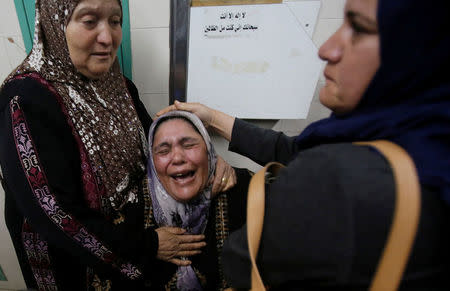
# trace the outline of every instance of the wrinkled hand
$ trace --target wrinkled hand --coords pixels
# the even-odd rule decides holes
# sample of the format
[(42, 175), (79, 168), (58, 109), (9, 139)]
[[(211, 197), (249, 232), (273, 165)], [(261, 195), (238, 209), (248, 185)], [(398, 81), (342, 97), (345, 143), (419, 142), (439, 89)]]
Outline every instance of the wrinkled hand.
[(191, 261), (187, 260), (182, 260), (181, 257), (187, 257), (202, 253), (200, 249), (206, 245), (205, 241), (204, 243), (205, 235), (186, 235), (186, 230), (176, 227), (162, 227), (155, 229), (158, 235), (159, 243), (157, 254), (157, 258), (164, 261), (172, 263), (179, 266), (186, 266), (191, 264)]
[(187, 103), (176, 101), (175, 102), (175, 103), (163, 109), (157, 113), (156, 114), (157, 118), (158, 117), (170, 111), (178, 110), (182, 110), (190, 112), (198, 116), (205, 126), (205, 127), (209, 127), (212, 122), (213, 122), (214, 118), (215, 110), (204, 105), (199, 103)]
[(187, 111), (193, 113), (198, 116), (205, 126), (212, 129), (227, 140), (231, 141), (233, 127), (236, 118), (225, 113), (208, 107), (202, 104), (198, 103), (183, 103), (176, 100), (174, 104), (160, 111), (156, 115), (157, 118), (167, 112), (175, 110), (182, 110)]
[(237, 183), (237, 179), (235, 171), (224, 159), (217, 155), (216, 169), (214, 178), (213, 183), (212, 192), (213, 196), (218, 193), (226, 191), (233, 187)]

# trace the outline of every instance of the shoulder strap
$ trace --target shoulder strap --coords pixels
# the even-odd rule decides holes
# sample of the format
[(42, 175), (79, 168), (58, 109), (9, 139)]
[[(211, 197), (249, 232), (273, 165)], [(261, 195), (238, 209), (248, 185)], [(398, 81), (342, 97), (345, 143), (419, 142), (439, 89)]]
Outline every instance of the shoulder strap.
[(395, 179), (396, 193), (396, 200), (393, 220), (389, 235), (382, 255), (369, 290), (372, 291), (384, 291), (397, 290), (407, 263), (414, 241), (418, 228), (420, 213), (420, 186), (417, 173), (414, 162), (407, 152), (399, 146), (391, 142), (384, 140), (369, 142), (360, 142), (354, 144), (372, 146), (382, 153), (389, 163)]
[[(388, 161), (393, 172), (396, 190), (396, 201), (393, 220), (386, 244), (369, 290), (374, 291), (392, 291), (398, 288), (410, 254), (417, 231), (420, 214), (420, 187), (414, 162), (405, 150), (399, 146), (389, 141), (381, 140), (370, 142), (359, 142), (354, 144), (375, 147)], [(251, 180), (248, 193), (247, 218), (247, 232), (250, 258), (252, 267), (251, 276), (252, 290), (266, 290), (258, 270), (255, 259), (258, 253), (264, 219), (265, 181), (266, 172), (270, 171), (276, 176), (283, 165), (277, 163), (269, 163), (264, 168), (257, 172)]]
[(269, 163), (255, 174), (252, 178), (249, 185), (247, 207), (247, 234), (250, 258), (252, 267), (251, 276), (251, 290), (265, 290), (263, 282), (258, 270), (255, 259), (259, 249), (260, 241), (263, 227), (264, 215), (265, 193), (265, 181), (266, 173), (269, 172), (276, 176), (280, 169), (284, 167), (281, 163), (274, 162)]

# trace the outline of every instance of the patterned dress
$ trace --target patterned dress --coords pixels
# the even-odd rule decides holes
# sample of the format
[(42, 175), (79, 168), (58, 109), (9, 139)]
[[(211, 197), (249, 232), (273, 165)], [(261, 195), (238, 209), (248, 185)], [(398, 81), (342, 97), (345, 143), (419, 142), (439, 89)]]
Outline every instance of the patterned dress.
[[(148, 189), (145, 184), (139, 187), (136, 202), (127, 204), (121, 211), (121, 216), (104, 214), (101, 210), (102, 187), (79, 135), (74, 129), (57, 92), (39, 74), (34, 73), (14, 78), (8, 82), (0, 93), (0, 162), (5, 182), (5, 215), (7, 224), (27, 286), (39, 290), (176, 290), (176, 266), (156, 259), (158, 242)], [(193, 266), (205, 290), (220, 290), (228, 286), (222, 274), (220, 254), (225, 239), (231, 231), (242, 226), (245, 219), (246, 195), (250, 175), (247, 170), (237, 169), (238, 185), (228, 192), (218, 195), (211, 204), (209, 219), (205, 232), (207, 245), (201, 254), (192, 258)], [(143, 105), (138, 98), (137, 90), (130, 80), (125, 81), (143, 127), (147, 132), (151, 121)]]
[[(144, 227), (144, 216), (150, 211), (145, 205), (143, 186), (139, 187), (138, 196), (135, 203), (129, 203), (121, 210), (121, 217), (103, 212), (101, 207), (104, 188), (87, 154), (87, 150), (73, 124), (60, 97), (53, 87), (36, 73), (15, 77), (6, 84), (0, 94), (1, 137), (0, 150), (0, 160), (4, 178), (6, 221), (17, 253), (27, 286), (41, 290), (82, 290), (102, 288), (119, 290), (123, 286), (143, 286), (143, 270), (154, 262), (158, 243), (157, 235), (153, 229)], [(143, 105), (139, 100), (136, 89), (130, 81), (125, 80), (134, 104), (144, 128), (148, 128), (151, 121)]]

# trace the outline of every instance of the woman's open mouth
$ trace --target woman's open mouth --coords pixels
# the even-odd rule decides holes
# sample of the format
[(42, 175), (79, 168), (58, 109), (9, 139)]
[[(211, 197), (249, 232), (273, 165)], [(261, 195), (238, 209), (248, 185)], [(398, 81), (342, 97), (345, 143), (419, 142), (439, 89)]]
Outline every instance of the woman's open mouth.
[(171, 175), (171, 178), (175, 180), (178, 183), (184, 183), (188, 182), (192, 180), (196, 172), (197, 171), (185, 171), (187, 172), (182, 172)]

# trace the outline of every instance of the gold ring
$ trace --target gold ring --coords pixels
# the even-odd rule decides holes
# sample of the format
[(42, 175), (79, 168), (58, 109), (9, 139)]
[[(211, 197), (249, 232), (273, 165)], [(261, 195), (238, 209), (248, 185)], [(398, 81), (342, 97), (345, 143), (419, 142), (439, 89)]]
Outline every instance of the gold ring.
[(227, 180), (228, 179), (224, 176), (223, 178), (222, 176), (221, 182), (222, 184), (226, 184)]

